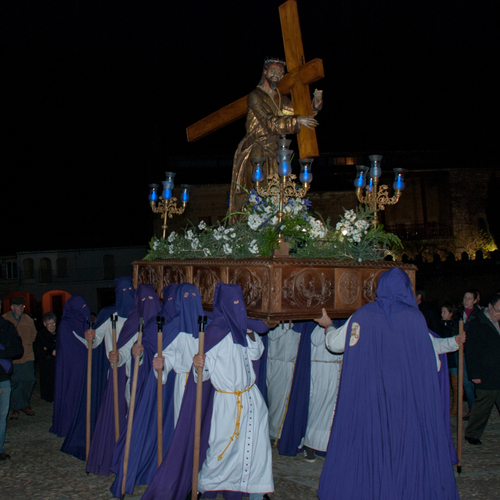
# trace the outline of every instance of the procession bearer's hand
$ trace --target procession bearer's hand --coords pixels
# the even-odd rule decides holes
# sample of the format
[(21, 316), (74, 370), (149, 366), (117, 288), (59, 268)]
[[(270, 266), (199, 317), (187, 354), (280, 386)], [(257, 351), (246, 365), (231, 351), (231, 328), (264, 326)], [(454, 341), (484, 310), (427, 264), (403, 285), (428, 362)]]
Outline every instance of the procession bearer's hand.
[(132, 355), (135, 356), (141, 356), (144, 350), (144, 346), (139, 344), (135, 343), (132, 348)]
[(164, 359), (166, 359), (162, 356), (158, 357), (154, 357), (153, 360), (153, 368), (157, 371), (162, 371), (164, 368)]
[(322, 308), (322, 316), (319, 318), (313, 320), (320, 326), (326, 329), (327, 328), (333, 324), (331, 319), (328, 315), (325, 308)]
[(464, 330), (463, 333), (460, 335), (455, 336), (455, 340), (458, 345), (460, 345), (461, 342), (464, 343), (466, 342), (466, 333)]
[(85, 331), (84, 335), (87, 342), (87, 343), (91, 344), (93, 341), (96, 335), (96, 334), (95, 330), (91, 329), (89, 329)]
[(119, 361), (119, 351), (110, 351), (109, 354), (108, 358), (110, 363), (118, 363)]
[(193, 365), (197, 368), (203, 368), (204, 366), (205, 359), (205, 355), (196, 354), (193, 358)]

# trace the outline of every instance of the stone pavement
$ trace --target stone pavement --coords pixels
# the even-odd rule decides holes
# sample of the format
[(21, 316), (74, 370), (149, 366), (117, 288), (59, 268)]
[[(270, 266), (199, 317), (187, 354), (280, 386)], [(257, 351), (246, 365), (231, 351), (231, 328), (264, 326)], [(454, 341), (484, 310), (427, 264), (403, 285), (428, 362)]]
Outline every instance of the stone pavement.
[[(59, 451), (64, 440), (49, 433), (52, 416), (52, 405), (39, 398), (38, 385), (32, 397), (32, 407), (37, 414), (31, 418), (22, 413), (17, 421), (8, 421), (6, 450), (11, 456), (11, 461), (0, 462), (0, 500), (6, 500), (77, 500), (108, 500), (113, 497), (108, 490), (114, 478), (91, 475), (87, 476), (84, 463)], [(482, 439), (483, 445), (473, 446), (464, 441), (462, 464), (462, 474), (456, 477), (461, 500), (500, 500), (500, 416), (495, 408)], [(306, 463), (301, 457), (281, 457), (273, 448), (275, 491), (270, 497), (274, 500), (315, 500), (320, 475), (324, 461), (321, 457), (313, 464)], [(137, 486), (133, 495), (127, 496), (128, 500), (138, 500), (146, 487)], [(456, 435), (456, 419), (454, 419), (453, 428)]]

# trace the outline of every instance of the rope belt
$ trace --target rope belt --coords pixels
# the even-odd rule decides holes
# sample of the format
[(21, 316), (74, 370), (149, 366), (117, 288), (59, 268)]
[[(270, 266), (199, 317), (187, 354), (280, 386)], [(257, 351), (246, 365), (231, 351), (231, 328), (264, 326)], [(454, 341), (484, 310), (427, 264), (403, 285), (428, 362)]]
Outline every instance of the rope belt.
[(234, 438), (238, 439), (239, 437), (240, 424), (241, 416), (241, 412), (243, 407), (242, 398), (242, 394), (250, 390), (254, 385), (253, 383), (252, 385), (242, 391), (229, 392), (216, 389), (216, 393), (217, 392), (225, 394), (236, 395), (237, 399), (236, 400), (236, 421), (235, 428), (231, 437), (226, 447), (223, 451), (218, 457), (218, 461), (222, 460), (224, 454), (230, 445)]
[(333, 361), (319, 360), (312, 360), (312, 362), (323, 363), (341, 364), (342, 364), (342, 359), (338, 359)]

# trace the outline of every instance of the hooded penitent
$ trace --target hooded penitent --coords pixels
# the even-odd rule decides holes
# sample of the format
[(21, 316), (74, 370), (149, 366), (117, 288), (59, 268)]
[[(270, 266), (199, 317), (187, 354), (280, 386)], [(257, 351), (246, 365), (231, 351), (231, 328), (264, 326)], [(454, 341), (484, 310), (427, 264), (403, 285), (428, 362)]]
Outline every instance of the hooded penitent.
[(409, 279), (404, 271), (395, 268), (382, 274), (379, 281), (376, 301), (360, 308), (352, 317), (346, 337), (343, 366), (336, 412), (324, 467), (322, 472), (318, 494), (320, 500), (376, 499), (381, 500), (456, 500), (458, 496), (440, 398), (435, 354), (424, 318), (418, 309)]

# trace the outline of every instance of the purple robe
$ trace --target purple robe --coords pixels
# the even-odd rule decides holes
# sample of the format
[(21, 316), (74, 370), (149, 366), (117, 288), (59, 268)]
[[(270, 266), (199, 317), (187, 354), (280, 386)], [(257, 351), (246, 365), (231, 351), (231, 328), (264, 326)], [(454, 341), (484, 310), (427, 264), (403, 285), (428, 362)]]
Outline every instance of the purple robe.
[(379, 281), (376, 301), (360, 308), (352, 317), (345, 345), (342, 374), (335, 417), (332, 428), (328, 450), (320, 481), (318, 496), (319, 500), (402, 500), (457, 500), (458, 496), (441, 404), (435, 354), (424, 318), (418, 309), (409, 279), (404, 271), (395, 268), (382, 274)]
[[(86, 471), (102, 475), (109, 475), (115, 442), (114, 395), (114, 390), (113, 386), (114, 376), (112, 367), (108, 364), (108, 378), (104, 394), (91, 444), (87, 462)], [(117, 341), (117, 348), (121, 349), (138, 331), (140, 317), (146, 322), (157, 314), (161, 306), (160, 301), (152, 285), (139, 285), (135, 293), (134, 308), (127, 312), (128, 319), (123, 325)], [(118, 393), (119, 427), (122, 432), (126, 427), (126, 416), (128, 409), (125, 394), (127, 380), (126, 373), (126, 365), (117, 368)], [(117, 294), (117, 303), (123, 302), (121, 295), (122, 289), (118, 289)]]
[[(144, 359), (139, 369), (137, 393), (130, 447), (131, 451), (127, 469), (126, 494), (132, 494), (135, 484), (149, 484), (157, 470), (157, 379), (153, 371), (152, 362), (157, 350), (157, 331), (156, 317), (148, 322), (144, 331)], [(181, 285), (170, 285), (163, 290), (164, 306), (158, 315), (166, 320), (163, 332), (163, 349), (167, 348), (180, 332), (190, 333), (197, 339), (199, 327), (198, 319), (203, 313), (201, 295), (194, 285), (185, 283)], [(171, 370), (163, 387), (163, 410), (162, 414), (163, 432), (163, 450), (165, 454), (169, 447), (174, 431), (174, 386), (176, 374)], [(126, 439), (126, 430), (120, 437), (114, 452), (112, 469), (117, 475), (110, 489), (115, 497), (120, 498), (123, 473), (124, 452)]]
[[(83, 296), (75, 295), (66, 302), (58, 332), (56, 348), (56, 367), (54, 397), (53, 424), (50, 432), (66, 438), (60, 450), (82, 460), (85, 460), (86, 428), (87, 383), (87, 357), (88, 349), (75, 335), (84, 340), (84, 331), (89, 327), (90, 311)], [(92, 351), (91, 402), (91, 433), (93, 433), (106, 381), (106, 358), (104, 346), (100, 346)]]
[[(73, 332), (83, 339), (85, 330), (89, 327), (87, 320), (92, 316), (84, 298), (78, 295), (74, 295), (66, 302), (58, 331), (56, 351), (56, 367), (54, 396), (53, 425), (49, 431), (61, 437), (66, 437), (77, 413), (82, 395), (82, 388), (86, 393), (87, 365), (87, 347), (75, 336)], [(93, 362), (103, 355), (103, 349), (93, 353)]]

